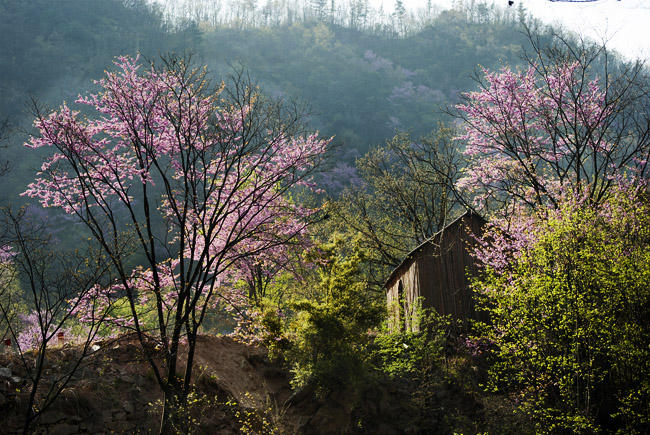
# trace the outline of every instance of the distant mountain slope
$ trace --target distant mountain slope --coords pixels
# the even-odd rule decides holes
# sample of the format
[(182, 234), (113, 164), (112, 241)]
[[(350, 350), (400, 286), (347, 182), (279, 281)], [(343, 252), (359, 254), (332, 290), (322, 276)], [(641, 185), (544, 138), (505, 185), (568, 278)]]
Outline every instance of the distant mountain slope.
[(442, 14), (422, 31), (407, 38), (394, 38), (372, 34), (353, 29), (313, 22), (242, 30), (223, 28), (204, 33), (205, 56), (216, 70), (224, 71), (225, 62), (238, 62), (244, 65), (272, 91), (283, 93), (308, 101), (314, 110), (313, 125), (327, 135), (334, 135), (348, 147), (363, 153), (371, 146), (380, 144), (398, 128), (419, 134), (432, 130), (440, 116), (436, 110), (455, 100), (458, 91), (475, 88), (471, 78), (478, 64), (497, 69), (501, 62), (515, 63), (525, 39), (515, 23), (477, 23), (469, 21), (464, 14), (450, 11)]
[(71, 100), (90, 85), (90, 79), (98, 77), (104, 69), (110, 67), (113, 57), (124, 54), (134, 54), (138, 51), (151, 56), (162, 50), (182, 49), (196, 41), (186, 34), (168, 32), (154, 13), (138, 1), (130, 2), (130, 6), (119, 0), (64, 0), (60, 1), (34, 0), (19, 2), (12, 0), (0, 0), (0, 66), (0, 113), (3, 117), (20, 112), (31, 94), (41, 102), (51, 102), (58, 105), (61, 99)]
[[(306, 19), (277, 25), (243, 28), (230, 25), (212, 27), (203, 22), (166, 23), (141, 0), (73, 0), (16, 2), (12, 0), (0, 0), (0, 65), (0, 119), (10, 118), (16, 124), (28, 130), (33, 117), (23, 110), (32, 95), (38, 102), (55, 107), (65, 100), (70, 102), (93, 87), (91, 80), (101, 78), (104, 69), (110, 69), (115, 56), (140, 52), (149, 59), (169, 51), (192, 51), (197, 64), (207, 64), (218, 78), (232, 70), (229, 65), (243, 65), (259, 80), (266, 92), (307, 101), (312, 107), (312, 126), (326, 136), (334, 136), (345, 147), (339, 157), (350, 163), (373, 146), (382, 144), (397, 128), (412, 131), (414, 137), (434, 129), (441, 117), (439, 109), (454, 103), (459, 92), (476, 88), (471, 78), (479, 64), (493, 69), (504, 63), (518, 63), (517, 56), (525, 40), (517, 17), (481, 7), (445, 11), (428, 19), (422, 31), (397, 38), (395, 32), (363, 30)], [(21, 146), (28, 136), (17, 131), (10, 139), (10, 148), (0, 149), (2, 160), (14, 160), (14, 170), (4, 179), (3, 198), (16, 205), (25, 201), (18, 195), (32, 179), (43, 158), (42, 154), (27, 151)]]

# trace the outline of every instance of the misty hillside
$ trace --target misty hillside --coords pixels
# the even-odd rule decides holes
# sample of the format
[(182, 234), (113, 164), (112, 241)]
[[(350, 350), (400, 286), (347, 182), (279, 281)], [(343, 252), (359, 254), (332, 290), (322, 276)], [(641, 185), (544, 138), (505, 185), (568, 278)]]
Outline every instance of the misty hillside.
[[(143, 2), (102, 1), (14, 2), (6, 0), (0, 4), (0, 39), (4, 43), (1, 54), (0, 115), (21, 131), (29, 128), (32, 116), (29, 112), (32, 97), (40, 106), (55, 107), (93, 89), (92, 80), (99, 79), (105, 69), (111, 69), (115, 56), (138, 54), (150, 60), (165, 52), (192, 53), (196, 65), (207, 65), (218, 79), (242, 67), (258, 80), (266, 93), (306, 102), (311, 108), (311, 127), (343, 144), (347, 161), (351, 162), (371, 147), (382, 144), (397, 129), (423, 134), (433, 129), (437, 122), (446, 119), (441, 113), (456, 100), (459, 92), (476, 88), (471, 78), (478, 66), (497, 68), (503, 63), (517, 64), (525, 41), (516, 15), (471, 8), (440, 12), (429, 20), (422, 29), (404, 36), (397, 35), (387, 26), (383, 32), (374, 31), (369, 24), (364, 29), (310, 19), (255, 26), (235, 26), (227, 22), (212, 26), (204, 22), (173, 22)], [(23, 133), (12, 135), (9, 149), (3, 153), (19, 165), (5, 192), (19, 193), (37, 163), (23, 157), (21, 144), (27, 139)]]
[[(0, 118), (11, 126), (1, 161), (12, 161), (12, 174), (4, 180), (3, 200), (18, 207), (27, 201), (18, 196), (32, 179), (45, 153), (29, 153), (22, 145), (31, 132), (34, 104), (42, 108), (56, 108), (64, 101), (70, 103), (93, 89), (93, 80), (101, 78), (103, 71), (113, 69), (116, 56), (140, 54), (143, 58), (155, 60), (163, 53), (191, 53), (196, 66), (206, 65), (216, 82), (243, 68), (260, 85), (265, 94), (308, 105), (309, 127), (325, 137), (334, 136), (338, 151), (331, 165), (348, 168), (371, 148), (383, 144), (398, 130), (410, 132), (416, 137), (434, 130), (438, 123), (450, 121), (444, 112), (457, 101), (459, 92), (477, 88), (472, 78), (478, 67), (497, 68), (503, 63), (518, 64), (525, 39), (515, 11), (491, 10), (478, 5), (463, 4), (456, 10), (437, 12), (416, 23), (411, 17), (409, 33), (399, 34), (396, 23), (375, 25), (368, 17), (364, 23), (324, 17), (321, 21), (303, 11), (303, 18), (287, 20), (280, 10), (277, 20), (268, 15), (267, 23), (245, 24), (234, 18), (214, 22), (174, 20), (162, 9), (140, 0), (126, 2), (118, 0), (80, 0), (17, 2), (6, 0), (0, 4), (0, 39), (4, 42), (0, 55)], [(69, 227), (69, 222), (51, 217), (50, 221), (61, 229)], [(64, 231), (59, 235), (67, 240), (81, 228), (72, 233)]]

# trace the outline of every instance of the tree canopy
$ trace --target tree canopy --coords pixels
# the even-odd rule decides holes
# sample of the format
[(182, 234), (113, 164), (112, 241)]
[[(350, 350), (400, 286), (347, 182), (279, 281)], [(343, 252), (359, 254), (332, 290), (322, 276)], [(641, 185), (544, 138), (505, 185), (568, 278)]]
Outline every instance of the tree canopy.
[[(95, 109), (94, 117), (83, 117), (66, 104), (49, 114), (36, 111), (36, 125), (40, 133), (27, 144), (32, 148), (53, 147), (57, 151), (44, 162), (36, 181), (29, 185), (26, 195), (37, 197), (45, 207), (60, 207), (84, 224), (111, 263), (119, 279), (111, 285), (97, 290), (101, 295), (126, 295), (131, 310), (128, 325), (134, 329), (145, 350), (153, 343), (161, 350), (165, 365), (161, 368), (152, 362), (152, 369), (165, 394), (164, 431), (171, 431), (170, 410), (183, 405), (190, 391), (192, 362), (198, 331), (209, 309), (221, 298), (228, 304), (233, 281), (246, 266), (242, 259), (280, 249), (303, 232), (313, 211), (292, 202), (286, 195), (292, 187), (309, 186), (309, 176), (323, 157), (328, 141), (300, 133), (300, 112), (285, 111), (283, 106), (264, 98), (255, 85), (238, 74), (229, 86), (211, 87), (204, 69), (193, 68), (187, 58), (165, 58), (160, 66), (153, 63), (143, 70), (137, 58), (121, 57), (116, 62), (117, 72), (109, 72), (98, 82), (101, 92), (77, 99), (78, 104)], [(138, 307), (150, 299), (155, 303), (155, 330), (145, 329)], [(177, 369), (181, 338), (189, 343), (185, 375), (179, 379)], [(131, 270), (132, 257), (139, 254), (143, 265)]]

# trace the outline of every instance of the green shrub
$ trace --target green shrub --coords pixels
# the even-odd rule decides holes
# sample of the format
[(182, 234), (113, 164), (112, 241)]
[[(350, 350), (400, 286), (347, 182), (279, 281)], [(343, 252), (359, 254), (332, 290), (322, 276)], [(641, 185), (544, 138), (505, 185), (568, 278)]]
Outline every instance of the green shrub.
[(439, 369), (444, 363), (446, 346), (450, 321), (449, 316), (441, 316), (434, 310), (420, 310), (419, 316), (420, 332), (404, 331), (391, 331), (386, 327), (378, 334), (374, 341), (375, 347), (375, 355), (379, 369), (391, 378), (419, 378), (426, 377), (431, 372)]
[(535, 242), (521, 250), (506, 270), (488, 270), (484, 279), (476, 284), (484, 306), (489, 312), (492, 321), (485, 338), (495, 343), (490, 388), (515, 392), (523, 410), (533, 417), (539, 433), (590, 433), (604, 431), (618, 431), (622, 433), (647, 433), (650, 429), (650, 206), (647, 195), (621, 192), (600, 206), (568, 202), (550, 217), (537, 221)]
[(355, 248), (353, 253), (346, 257), (339, 255), (342, 241), (336, 239), (333, 243), (323, 246), (320, 261), (318, 292), (321, 296), (321, 300), (303, 300), (292, 305), (297, 315), (291, 326), (292, 347), (286, 354), (294, 375), (293, 383), (294, 387), (313, 385), (322, 395), (332, 390), (353, 386), (363, 377), (366, 371), (368, 356), (366, 349), (370, 340), (369, 330), (377, 327), (385, 314), (385, 304), (373, 296), (361, 271), (362, 263), (365, 257), (363, 251)]

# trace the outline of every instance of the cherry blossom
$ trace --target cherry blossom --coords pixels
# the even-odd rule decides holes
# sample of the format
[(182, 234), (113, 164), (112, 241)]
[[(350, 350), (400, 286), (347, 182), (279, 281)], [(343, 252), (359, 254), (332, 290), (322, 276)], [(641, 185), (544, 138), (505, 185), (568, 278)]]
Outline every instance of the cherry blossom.
[[(227, 299), (231, 286), (247, 272), (247, 259), (282, 256), (286, 246), (304, 235), (309, 221), (318, 210), (296, 204), (289, 195), (296, 189), (313, 189), (311, 175), (319, 165), (329, 142), (316, 135), (294, 134), (301, 114), (285, 119), (277, 117), (276, 105), (266, 100), (241, 74), (230, 88), (222, 84), (212, 90), (206, 70), (190, 68), (188, 60), (175, 57), (164, 59), (162, 69), (153, 63), (144, 69), (137, 58), (119, 57), (115, 63), (117, 69), (96, 82), (101, 92), (77, 98), (78, 110), (65, 105), (50, 114), (37, 113), (35, 125), (39, 133), (26, 145), (33, 148), (50, 147), (55, 149), (24, 194), (39, 199), (44, 207), (58, 207), (84, 222), (111, 262), (120, 279), (108, 288), (100, 289), (87, 297), (105, 301), (105, 309), (118, 297), (127, 297), (131, 318), (113, 318), (114, 324), (134, 329), (143, 344), (155, 339), (165, 358), (164, 372), (151, 365), (165, 395), (165, 415), (189, 387), (196, 336), (206, 314), (218, 298)], [(182, 383), (176, 375), (179, 342), (188, 341), (187, 369)], [(155, 332), (143, 326), (140, 308), (146, 303), (154, 307)], [(136, 258), (141, 266), (131, 269)]]

